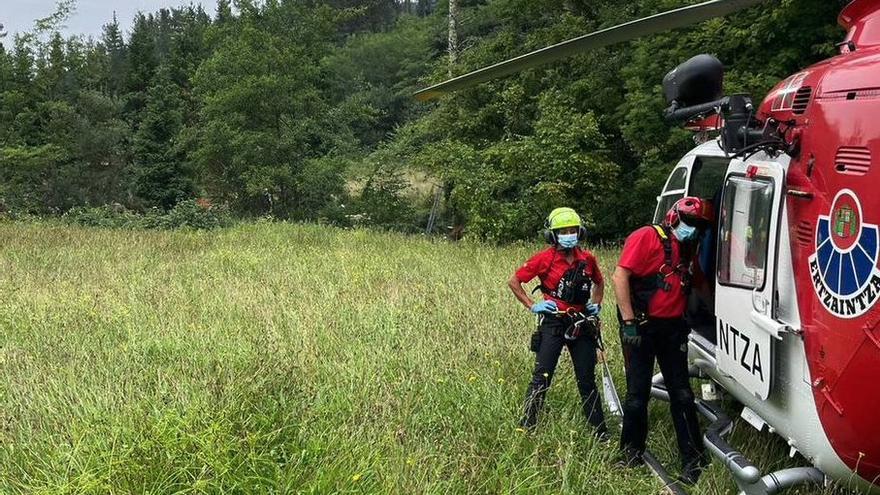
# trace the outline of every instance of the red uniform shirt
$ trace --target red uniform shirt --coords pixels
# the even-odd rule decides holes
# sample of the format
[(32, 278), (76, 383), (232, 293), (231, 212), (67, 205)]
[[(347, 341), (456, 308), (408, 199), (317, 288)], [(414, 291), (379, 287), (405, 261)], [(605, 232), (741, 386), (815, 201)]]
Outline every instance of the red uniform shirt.
[[(657, 231), (651, 226), (645, 226), (632, 233), (626, 240), (618, 265), (631, 271), (634, 277), (642, 277), (653, 276), (659, 273), (665, 261), (663, 244)], [(674, 270), (666, 279), (670, 287), (669, 291), (658, 289), (649, 302), (648, 309), (648, 316), (656, 318), (678, 318), (683, 316), (686, 308), (686, 299), (681, 282), (681, 274)], [(680, 263), (680, 243), (671, 235), (672, 251), (672, 261), (673, 267)]]
[[(593, 254), (587, 250), (575, 248), (573, 252), (574, 258), (572, 263), (567, 263), (565, 253), (558, 250), (553, 246), (536, 254), (522, 265), (515, 273), (516, 278), (522, 283), (526, 283), (538, 277), (545, 288), (555, 290), (564, 274), (580, 261), (586, 261), (585, 272), (594, 284), (601, 284), (604, 280), (597, 262)], [(560, 311), (565, 311), (570, 307), (577, 311), (583, 311), (584, 305), (570, 305), (544, 292), (544, 299), (555, 301)]]

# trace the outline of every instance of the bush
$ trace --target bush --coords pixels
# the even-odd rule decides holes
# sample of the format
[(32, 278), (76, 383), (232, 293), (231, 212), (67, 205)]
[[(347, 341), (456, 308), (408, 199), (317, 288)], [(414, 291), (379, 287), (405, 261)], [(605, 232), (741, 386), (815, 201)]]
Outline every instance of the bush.
[(143, 213), (138, 213), (117, 204), (97, 207), (79, 207), (73, 208), (64, 214), (62, 218), (67, 224), (90, 227), (134, 229), (169, 229), (188, 228), (200, 230), (208, 230), (230, 225), (232, 220), (227, 208), (212, 205), (207, 200), (184, 200), (167, 212), (157, 209), (153, 209)]
[(378, 166), (367, 180), (360, 194), (355, 198), (348, 216), (349, 221), (354, 225), (411, 233), (418, 232), (424, 225), (414, 202), (408, 195), (409, 184), (400, 171), (392, 167)]
[(162, 221), (160, 228), (172, 229), (181, 228), (189, 228), (205, 230), (228, 226), (232, 223), (229, 213), (227, 208), (215, 206), (204, 200), (191, 200), (183, 201), (179, 203), (165, 215), (161, 216)]
[(98, 207), (75, 207), (66, 212), (61, 218), (68, 224), (91, 227), (110, 228), (138, 228), (142, 219), (138, 214), (120, 205), (106, 205)]
[(345, 203), (347, 199), (345, 180), (343, 174), (348, 165), (346, 160), (329, 157), (322, 159), (310, 160), (304, 166), (303, 170), (296, 176), (295, 182), (296, 198), (291, 205), (291, 218), (299, 220), (325, 220), (331, 223), (338, 223), (340, 205)]

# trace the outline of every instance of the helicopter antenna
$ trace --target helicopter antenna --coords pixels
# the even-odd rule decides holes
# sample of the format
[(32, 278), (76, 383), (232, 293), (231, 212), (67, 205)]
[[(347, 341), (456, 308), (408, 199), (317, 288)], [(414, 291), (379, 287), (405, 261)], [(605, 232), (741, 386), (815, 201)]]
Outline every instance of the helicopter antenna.
[(540, 49), (472, 72), (448, 80), (418, 91), (414, 96), (418, 101), (427, 101), (458, 90), (474, 86), (481, 83), (559, 60), (572, 55), (618, 43), (629, 41), (647, 35), (688, 26), (719, 17), (756, 5), (764, 0), (713, 0), (665, 12), (608, 28)]

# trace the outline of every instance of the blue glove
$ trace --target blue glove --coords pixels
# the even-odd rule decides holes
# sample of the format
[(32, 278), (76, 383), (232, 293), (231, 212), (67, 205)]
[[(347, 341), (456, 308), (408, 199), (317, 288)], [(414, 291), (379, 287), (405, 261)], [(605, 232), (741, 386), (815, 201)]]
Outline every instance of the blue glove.
[(551, 300), (546, 300), (534, 304), (531, 308), (531, 312), (537, 314), (545, 313), (544, 314), (556, 313), (558, 310), (557, 304)]
[(588, 304), (586, 307), (584, 312), (586, 316), (594, 316), (598, 315), (601, 311), (601, 304)]

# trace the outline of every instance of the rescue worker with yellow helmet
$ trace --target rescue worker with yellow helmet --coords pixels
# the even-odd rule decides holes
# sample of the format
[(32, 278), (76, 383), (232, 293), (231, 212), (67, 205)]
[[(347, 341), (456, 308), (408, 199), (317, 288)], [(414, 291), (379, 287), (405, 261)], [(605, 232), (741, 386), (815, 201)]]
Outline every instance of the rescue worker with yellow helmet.
[[(599, 394), (595, 382), (595, 368), (598, 352), (598, 326), (596, 317), (600, 312), (604, 289), (604, 280), (595, 257), (591, 252), (578, 246), (587, 234), (580, 217), (572, 208), (556, 208), (546, 218), (544, 235), (549, 247), (537, 253), (525, 262), (510, 279), (508, 284), (518, 301), (528, 310), (537, 315), (538, 328), (532, 338), (531, 350), (535, 353), (536, 358), (531, 380), (527, 390), (521, 426), (529, 431), (535, 427), (563, 347), (567, 347), (572, 360), (584, 414), (599, 438), (607, 439), (607, 432)], [(536, 304), (522, 286), (536, 278), (541, 282), (538, 288), (543, 294), (543, 299)]]

